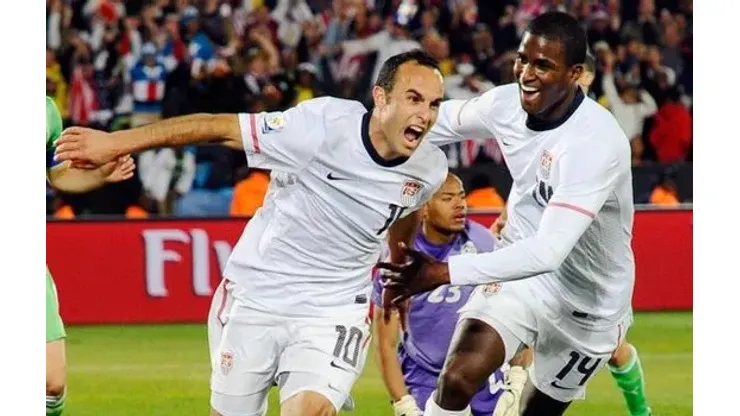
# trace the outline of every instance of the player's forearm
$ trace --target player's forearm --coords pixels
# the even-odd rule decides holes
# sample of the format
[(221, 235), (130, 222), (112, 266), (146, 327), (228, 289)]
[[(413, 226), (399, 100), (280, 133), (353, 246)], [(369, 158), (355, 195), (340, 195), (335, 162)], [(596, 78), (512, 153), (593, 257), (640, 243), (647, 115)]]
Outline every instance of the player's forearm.
[(106, 183), (105, 178), (98, 169), (88, 170), (78, 169), (71, 167), (71, 162), (65, 162), (51, 168), (48, 175), (49, 181), (54, 188), (63, 192), (70, 193), (82, 193), (94, 190), (102, 186)]
[(388, 325), (383, 322), (382, 311), (376, 310), (375, 319), (374, 318), (376, 332), (375, 337), (377, 341), (376, 354), (376, 360), (384, 384), (391, 398), (394, 402), (399, 400), (404, 396), (408, 394), (403, 375), (397, 355), (397, 340), (398, 328), (397, 317), (394, 317)]
[(112, 135), (119, 147), (117, 148), (119, 156), (160, 147), (174, 147), (188, 145), (202, 144), (211, 142), (224, 144), (230, 147), (241, 148), (241, 132), (237, 114), (194, 114), (160, 121), (146, 126), (133, 129), (114, 132)]
[(388, 239), (391, 261), (395, 263), (401, 263), (405, 261), (405, 256), (398, 246), (401, 241), (407, 245), (410, 249), (413, 245), (414, 239), (421, 225), (422, 219), (422, 211), (418, 210), (397, 221), (389, 228)]
[(449, 282), (454, 285), (477, 285), (495, 282), (518, 280), (554, 271), (561, 265), (592, 221), (590, 217), (568, 208), (550, 207), (545, 211), (538, 235), (521, 240), (493, 252), (464, 256), (450, 256), (448, 263)]

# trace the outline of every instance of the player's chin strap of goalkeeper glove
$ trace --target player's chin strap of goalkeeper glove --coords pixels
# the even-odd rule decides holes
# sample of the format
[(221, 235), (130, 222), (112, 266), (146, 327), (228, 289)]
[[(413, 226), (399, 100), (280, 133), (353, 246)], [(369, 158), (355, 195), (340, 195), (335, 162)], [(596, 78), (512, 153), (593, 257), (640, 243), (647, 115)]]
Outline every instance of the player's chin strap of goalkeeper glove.
[(418, 408), (414, 398), (410, 395), (406, 395), (402, 397), (402, 398), (395, 402), (393, 402), (394, 414), (396, 416), (422, 416), (422, 411)]

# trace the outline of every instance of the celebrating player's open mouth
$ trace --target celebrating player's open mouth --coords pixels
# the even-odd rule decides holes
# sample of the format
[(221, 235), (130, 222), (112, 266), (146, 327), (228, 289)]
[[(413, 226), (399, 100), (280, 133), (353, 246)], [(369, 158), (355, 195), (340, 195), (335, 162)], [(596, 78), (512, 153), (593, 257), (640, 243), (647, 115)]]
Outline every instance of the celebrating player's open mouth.
[(423, 136), (425, 132), (424, 128), (418, 125), (410, 125), (404, 129), (404, 133), (405, 143), (407, 147), (412, 149), (416, 147), (419, 139)]
[(540, 96), (540, 89), (536, 87), (532, 86), (525, 85), (520, 81), (519, 85), (520, 87), (521, 100), (527, 107), (532, 108), (536, 107)]

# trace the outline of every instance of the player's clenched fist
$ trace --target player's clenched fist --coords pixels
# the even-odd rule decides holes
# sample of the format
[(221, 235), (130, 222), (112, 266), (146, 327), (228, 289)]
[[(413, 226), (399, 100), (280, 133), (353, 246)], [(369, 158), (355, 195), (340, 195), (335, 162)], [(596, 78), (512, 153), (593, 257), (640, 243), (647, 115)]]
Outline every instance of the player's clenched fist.
[(400, 242), (399, 247), (410, 261), (402, 265), (385, 262), (378, 264), (378, 268), (382, 270), (384, 282), (384, 290), (399, 294), (390, 301), (396, 305), (406, 300), (415, 294), (430, 291), (444, 284), (449, 284), (449, 276), (446, 263), (439, 262), (427, 254), (409, 248), (404, 244)]
[(63, 131), (61, 138), (56, 142), (57, 144), (54, 157), (56, 161), (63, 161), (68, 160), (73, 162), (77, 166), (83, 166), (88, 164), (96, 166), (101, 166), (107, 163), (112, 162), (119, 156), (116, 146), (115, 141), (110, 138), (110, 134), (102, 131), (79, 127), (72, 127)]

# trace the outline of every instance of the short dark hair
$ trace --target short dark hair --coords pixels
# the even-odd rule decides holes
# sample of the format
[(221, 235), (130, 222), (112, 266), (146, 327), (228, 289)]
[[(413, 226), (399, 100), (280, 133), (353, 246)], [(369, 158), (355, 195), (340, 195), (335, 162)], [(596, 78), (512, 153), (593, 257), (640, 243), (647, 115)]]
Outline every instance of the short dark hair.
[(583, 64), (586, 58), (587, 50), (587, 37), (585, 32), (574, 17), (564, 12), (547, 12), (537, 17), (531, 21), (526, 31), (533, 35), (541, 36), (549, 40), (560, 42), (563, 46), (567, 66), (579, 64)]
[(421, 49), (415, 49), (410, 51), (395, 55), (387, 59), (383, 64), (381, 68), (377, 79), (375, 85), (380, 87), (387, 91), (391, 91), (395, 83), (395, 76), (399, 67), (405, 63), (410, 62), (415, 62), (420, 65), (435, 69), (439, 71), (439, 62), (433, 57)]

